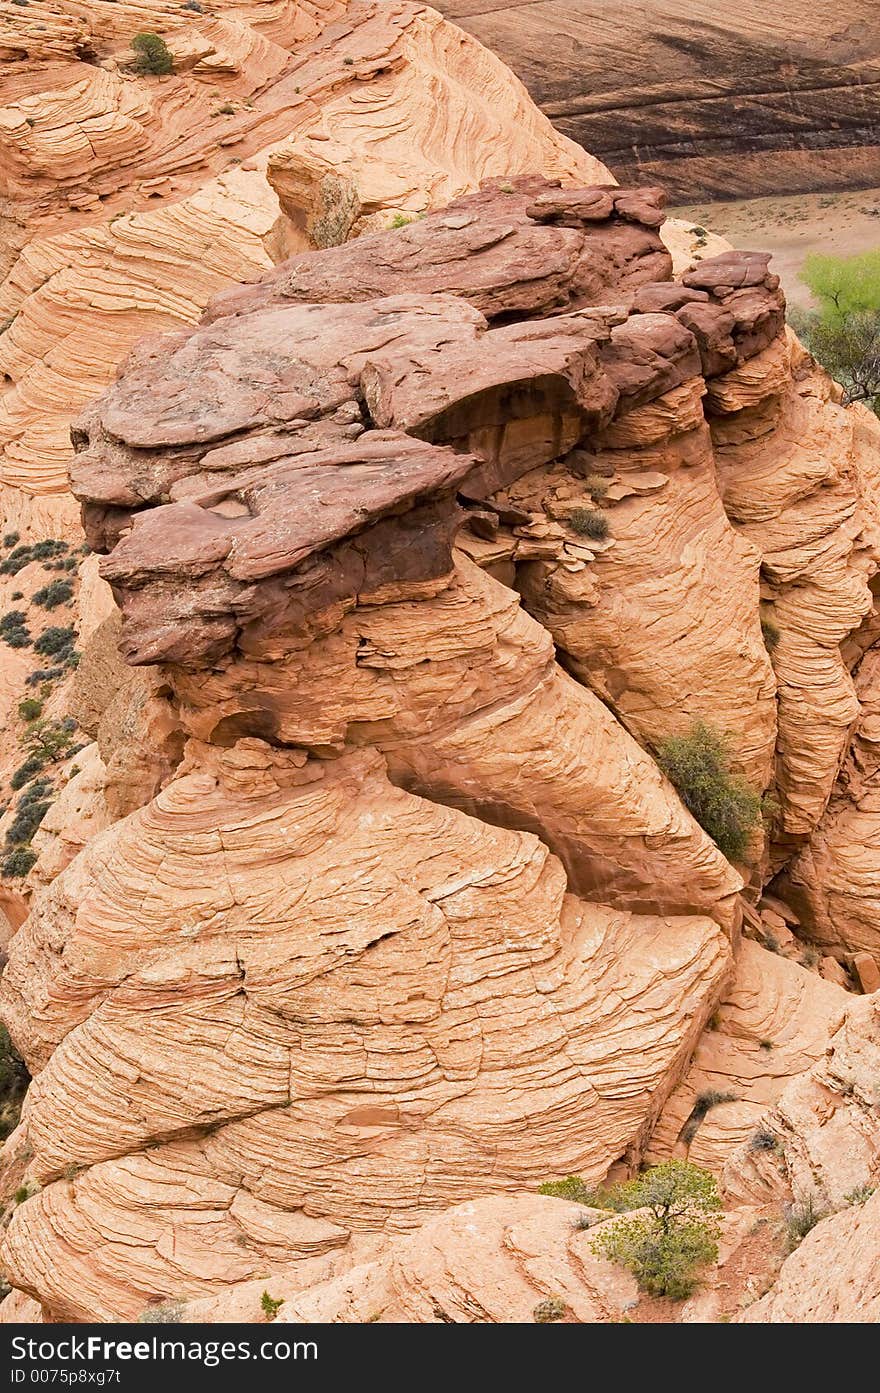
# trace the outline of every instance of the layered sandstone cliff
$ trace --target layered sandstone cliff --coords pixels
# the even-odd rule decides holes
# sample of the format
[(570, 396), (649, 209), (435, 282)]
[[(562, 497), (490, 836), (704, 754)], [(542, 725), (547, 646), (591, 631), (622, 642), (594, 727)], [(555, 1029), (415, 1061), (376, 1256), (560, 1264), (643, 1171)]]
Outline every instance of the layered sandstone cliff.
[(580, 0), (576, 6), (547, 0), (443, 0), (438, 8), (508, 61), (558, 128), (604, 159), (622, 179), (662, 180), (675, 201), (873, 186), (877, 183), (880, 155), (877, 136), (880, 69), (876, 10), (872, 0), (820, 0), (808, 7), (786, 0), (770, 8), (753, 0), (725, 8), (713, 0), (616, 0)]
[[(672, 1153), (724, 1172), (729, 1205), (719, 1270), (681, 1319), (727, 1319), (770, 1286), (784, 1253), (762, 1251), (760, 1225), (840, 1150), (856, 1158), (822, 1199), (831, 1209), (876, 1178), (878, 1135), (868, 1092), (872, 999), (841, 1020), (874, 963), (868, 902), (876, 867), (857, 823), (870, 809), (876, 570), (880, 564), (880, 456), (876, 425), (852, 409), (786, 330), (780, 284), (759, 252), (695, 257), (679, 231), (665, 227), (659, 189), (624, 189), (544, 123), (499, 63), (428, 10), (404, 4), (258, 5), (167, 19), (174, 74), (140, 80), (119, 62), (131, 16), (124, 5), (66, 6), (67, 27), (29, 24), (34, 102), (80, 65), (145, 133), (99, 162), (65, 185), (67, 125), (9, 172), (12, 223), (42, 229), (9, 270), (7, 499), (29, 547), (49, 519), (70, 538), (57, 553), (20, 555), (7, 574), (25, 593), (77, 543), (67, 470), (91, 550), (64, 603), (72, 623), (59, 673), (39, 680), (49, 767), (17, 778), (0, 832), (37, 815), (29, 872), (7, 879), (8, 960), (0, 988), (1, 1013), (33, 1076), (19, 1126), (3, 1147), (5, 1318), (121, 1319), (163, 1303), (193, 1319), (256, 1319), (268, 1276), (292, 1319), (523, 1319), (561, 1290), (571, 1320), (643, 1319), (631, 1278), (591, 1255), (574, 1206), (534, 1194), (542, 1180), (574, 1171), (594, 1183)], [(724, 734), (734, 770), (765, 805), (740, 864), (729, 862), (658, 767), (658, 750), (702, 722)], [(828, 1035), (833, 1055), (859, 1055), (828, 1153), (821, 1131)], [(235, 130), (193, 121), (198, 148), (166, 141), (184, 106), (227, 93)], [(861, 880), (824, 874), (857, 843)], [(14, 707), (34, 659), (26, 643), (6, 699)], [(116, 382), (80, 412), (136, 340)], [(445, 128), (421, 110), (428, 82)], [(758, 1266), (762, 1289), (742, 1288), (741, 1272)], [(780, 1146), (753, 1146), (768, 1127)]]

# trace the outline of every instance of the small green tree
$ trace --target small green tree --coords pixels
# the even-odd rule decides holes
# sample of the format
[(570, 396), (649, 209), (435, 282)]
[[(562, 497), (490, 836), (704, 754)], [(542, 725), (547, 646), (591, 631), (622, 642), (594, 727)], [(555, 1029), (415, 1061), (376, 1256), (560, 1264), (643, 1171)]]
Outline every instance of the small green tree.
[(863, 401), (880, 416), (880, 250), (845, 258), (815, 254), (805, 260), (800, 277), (809, 287), (817, 304), (816, 310), (792, 315), (792, 323), (811, 353), (843, 387), (845, 402)]
[(693, 1164), (672, 1160), (647, 1170), (643, 1176), (615, 1188), (627, 1208), (647, 1211), (603, 1225), (590, 1245), (594, 1253), (626, 1267), (635, 1276), (640, 1288), (654, 1295), (683, 1299), (692, 1293), (702, 1269), (717, 1260), (720, 1228), (718, 1213), (721, 1207), (715, 1177)]
[(761, 823), (761, 799), (753, 790), (730, 770), (728, 742), (725, 737), (701, 722), (697, 722), (686, 735), (667, 739), (657, 751), (657, 762), (679, 793), (685, 805), (727, 858), (733, 861), (741, 859), (747, 850), (752, 832)]
[(135, 68), (139, 73), (153, 75), (166, 75), (173, 71), (173, 58), (164, 40), (157, 34), (150, 32), (141, 32), (132, 37), (131, 46), (136, 54)]

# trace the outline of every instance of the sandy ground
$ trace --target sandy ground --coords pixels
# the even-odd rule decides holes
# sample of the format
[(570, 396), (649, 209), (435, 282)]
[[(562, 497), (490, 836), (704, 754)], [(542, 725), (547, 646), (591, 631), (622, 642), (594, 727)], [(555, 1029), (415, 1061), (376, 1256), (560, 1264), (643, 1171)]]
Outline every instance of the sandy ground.
[(773, 255), (772, 267), (781, 278), (787, 296), (793, 303), (806, 306), (811, 302), (808, 290), (799, 279), (799, 270), (809, 252), (818, 251), (844, 256), (880, 248), (880, 187), (856, 192), (795, 195), (716, 203), (705, 203), (669, 209), (669, 215), (687, 220), (719, 234), (741, 249), (770, 251)]

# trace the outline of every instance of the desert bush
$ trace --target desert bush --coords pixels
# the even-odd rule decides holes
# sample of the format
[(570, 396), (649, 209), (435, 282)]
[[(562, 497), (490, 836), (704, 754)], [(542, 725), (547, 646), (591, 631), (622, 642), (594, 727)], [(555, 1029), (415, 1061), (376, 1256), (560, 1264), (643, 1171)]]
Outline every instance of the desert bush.
[[(66, 669), (62, 666), (49, 669), (37, 669), (30, 673), (26, 679), (26, 685), (33, 687), (46, 686), (58, 678), (64, 676)], [(75, 658), (77, 655), (71, 653), (71, 659)], [(44, 695), (48, 694), (44, 691)]]
[(761, 620), (761, 628), (763, 640), (768, 652), (773, 652), (778, 645), (781, 636), (779, 628), (773, 621), (767, 620)]
[(26, 621), (27, 616), (24, 611), (13, 609), (5, 613), (0, 619), (0, 637), (10, 648), (21, 648), (30, 646), (32, 640)]
[(71, 626), (50, 626), (36, 639), (33, 646), (35, 651), (44, 657), (55, 656), (61, 659), (67, 659), (73, 652), (73, 647), (75, 639), (75, 629)]
[(44, 769), (44, 761), (35, 756), (31, 755), (13, 773), (10, 779), (11, 788), (16, 791), (22, 788)]
[(76, 721), (71, 717), (60, 720), (40, 719), (30, 726), (23, 737), (26, 746), (32, 756), (40, 760), (42, 765), (54, 762), (70, 753), (77, 727)]
[(601, 502), (606, 498), (609, 484), (609, 480), (601, 475), (591, 474), (584, 479), (585, 486), (595, 502)]
[(18, 1125), (23, 1099), (30, 1080), (30, 1076), (25, 1064), (14, 1045), (5, 1026), (0, 1023), (0, 1140), (4, 1140)]
[(670, 738), (661, 745), (657, 753), (658, 763), (679, 793), (685, 805), (727, 858), (731, 861), (741, 859), (747, 850), (752, 832), (761, 823), (761, 799), (747, 784), (730, 770), (727, 740), (723, 736), (703, 723), (698, 721), (686, 735)]
[(793, 1251), (812, 1229), (825, 1217), (824, 1212), (818, 1207), (814, 1196), (810, 1194), (784, 1207), (785, 1232), (789, 1251)]
[(717, 1215), (721, 1207), (715, 1179), (710, 1173), (684, 1161), (669, 1161), (648, 1170), (642, 1176), (619, 1187), (628, 1209), (648, 1210), (603, 1225), (591, 1244), (593, 1253), (628, 1268), (641, 1288), (654, 1295), (683, 1299), (693, 1292), (702, 1269), (717, 1260), (720, 1227)]
[(17, 545), (20, 540), (20, 534), (17, 532), (11, 532), (3, 535), (3, 546), (7, 548), (11, 548)]
[(43, 702), (35, 698), (25, 698), (18, 704), (18, 714), (21, 719), (30, 722), (34, 720), (41, 715), (43, 708)]
[(138, 1323), (179, 1323), (183, 1316), (183, 1303), (179, 1301), (168, 1301), (149, 1305), (143, 1310), (138, 1318)]
[(812, 291), (818, 306), (814, 311), (796, 313), (792, 318), (793, 325), (811, 352), (843, 387), (846, 402), (862, 401), (880, 415), (880, 249), (848, 257), (814, 254), (806, 258), (800, 277)]
[(0, 862), (0, 872), (6, 877), (10, 879), (22, 878), (26, 876), (36, 862), (38, 856), (28, 847), (17, 847)]
[(569, 526), (579, 535), (586, 536), (592, 540), (601, 541), (605, 540), (609, 534), (609, 526), (607, 517), (601, 510), (581, 507), (572, 510), (568, 518)]
[(559, 1297), (548, 1297), (537, 1304), (533, 1310), (533, 1318), (536, 1323), (551, 1323), (563, 1319), (567, 1309), (565, 1304)]
[(556, 1197), (582, 1204), (592, 1205), (595, 1197), (595, 1187), (590, 1186), (579, 1176), (572, 1175), (559, 1180), (545, 1182), (539, 1186), (539, 1194)]
[(749, 1139), (748, 1148), (750, 1152), (777, 1151), (780, 1147), (779, 1138), (769, 1127), (760, 1126)]
[(167, 75), (174, 69), (172, 56), (164, 40), (157, 34), (150, 32), (142, 32), (135, 35), (131, 42), (131, 46), (137, 56), (134, 65), (136, 71), (142, 74), (157, 75)]
[(6, 834), (5, 843), (9, 849), (29, 844), (51, 806), (51, 800), (45, 796), (50, 790), (47, 784), (40, 783), (35, 785), (21, 796), (15, 815)]
[(271, 1297), (267, 1290), (264, 1290), (261, 1296), (260, 1301), (261, 1308), (268, 1322), (273, 1322), (276, 1318), (281, 1308), (284, 1304), (284, 1298), (275, 1299)]
[(876, 1186), (865, 1183), (849, 1191), (844, 1197), (846, 1204), (852, 1206), (860, 1206), (865, 1204), (872, 1196), (876, 1190)]
[(51, 610), (71, 600), (73, 595), (73, 589), (71, 584), (68, 580), (57, 579), (36, 591), (33, 595), (33, 602), (46, 609)]
[(724, 1092), (714, 1089), (709, 1089), (698, 1094), (690, 1114), (681, 1132), (681, 1140), (687, 1143), (692, 1141), (701, 1123), (711, 1109), (724, 1103), (737, 1101), (737, 1095), (731, 1092)]

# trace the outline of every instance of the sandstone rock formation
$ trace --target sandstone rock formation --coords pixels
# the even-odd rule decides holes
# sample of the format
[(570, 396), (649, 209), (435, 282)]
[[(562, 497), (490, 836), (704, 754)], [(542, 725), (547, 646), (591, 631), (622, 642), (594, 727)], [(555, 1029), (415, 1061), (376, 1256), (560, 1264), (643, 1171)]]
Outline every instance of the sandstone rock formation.
[[(5, 134), (0, 166), (11, 256), (0, 291), (0, 373), (7, 381), (0, 403), (0, 480), (41, 495), (65, 492), (71, 415), (108, 383), (128, 349), (144, 335), (194, 321), (215, 291), (260, 272), (298, 248), (337, 242), (393, 215), (411, 217), (475, 187), (486, 177), (539, 171), (570, 180), (608, 176), (602, 165), (556, 132), (530, 103), (523, 88), (493, 55), (425, 7), (402, 0), (320, 0), (294, 9), (215, 3), (203, 14), (165, 5), (33, 0), (26, 13), (4, 0), (0, 23), (0, 128)], [(173, 55), (198, 37), (205, 55), (165, 78), (144, 78), (130, 72), (130, 37), (146, 27), (165, 34)]]
[[(161, 6), (68, 6), (66, 29), (34, 0), (4, 52), (8, 71), (28, 58), (26, 91), (2, 111), (10, 236), (4, 497), (10, 503), (0, 582), (29, 605), (0, 632), (13, 634), (0, 774), (15, 771), (0, 837), (30, 836), (2, 905), (6, 945), (0, 1010), (33, 1076), (18, 1127), (2, 1148), (3, 1266), (14, 1289), (3, 1317), (122, 1320), (163, 1302), (197, 1317), (251, 1319), (269, 1274), (291, 1319), (521, 1320), (558, 1295), (570, 1320), (653, 1319), (624, 1273), (593, 1257), (570, 1205), (534, 1194), (541, 1180), (577, 1171), (589, 1184), (674, 1153), (724, 1172), (729, 1203), (719, 1272), (674, 1319), (727, 1319), (768, 1289), (783, 1258), (771, 1216), (817, 1174), (829, 1208), (876, 1171), (874, 997), (845, 1015), (852, 983), (873, 990), (872, 841), (858, 849), (858, 875), (839, 873), (870, 814), (880, 508), (878, 436), (786, 332), (781, 288), (762, 253), (701, 250), (665, 227), (661, 190), (624, 187), (546, 124), (497, 60), (421, 6), (360, 0), (175, 13), (165, 26), (174, 72), (149, 80), (130, 71), (129, 27), (166, 21)], [(659, 769), (661, 746), (700, 722), (722, 732), (734, 771), (765, 806), (739, 865), (731, 865)], [(44, 569), (70, 563), (64, 629), (54, 625)], [(44, 631), (64, 657), (54, 674), (30, 671)], [(67, 470), (91, 550), (79, 549)]]
[(792, 0), (782, 0), (771, 10), (754, 0), (723, 8), (714, 0), (620, 0), (612, 7), (600, 0), (579, 0), (577, 6), (549, 0), (441, 0), (437, 7), (499, 54), (526, 83), (532, 95), (560, 129), (606, 161), (624, 182), (639, 179), (663, 181), (675, 202), (697, 197), (728, 198), (823, 188), (870, 187), (877, 183), (880, 74), (873, 0), (824, 1), (806, 8)]
[(650, 1142), (650, 1155), (653, 1160), (676, 1154), (719, 1173), (729, 1155), (754, 1135), (769, 1107), (775, 1103), (792, 1078), (803, 1075), (824, 1056), (829, 1036), (851, 998), (844, 989), (746, 939), (737, 958), (736, 978), (697, 1047), (690, 1070), (668, 1101)]

